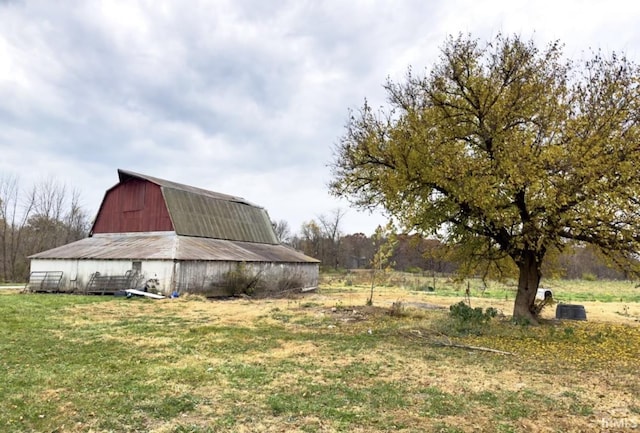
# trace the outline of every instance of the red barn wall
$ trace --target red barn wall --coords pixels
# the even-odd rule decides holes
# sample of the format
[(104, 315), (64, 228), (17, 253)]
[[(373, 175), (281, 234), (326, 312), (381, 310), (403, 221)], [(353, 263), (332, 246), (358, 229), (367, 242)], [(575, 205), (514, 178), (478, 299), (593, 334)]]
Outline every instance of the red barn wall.
[(163, 231), (173, 231), (174, 229), (159, 186), (145, 180), (137, 179), (131, 179), (117, 185), (107, 192), (93, 228), (93, 233), (117, 233)]

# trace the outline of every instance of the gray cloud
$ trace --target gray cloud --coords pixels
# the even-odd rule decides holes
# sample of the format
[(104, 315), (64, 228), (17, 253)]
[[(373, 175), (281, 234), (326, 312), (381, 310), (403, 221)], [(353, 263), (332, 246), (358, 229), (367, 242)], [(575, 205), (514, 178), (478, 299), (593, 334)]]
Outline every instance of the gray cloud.
[[(241, 196), (266, 207), (274, 218), (288, 219), (293, 226), (344, 204), (326, 195), (331, 150), (343, 130), (349, 108), (357, 108), (366, 96), (375, 105), (386, 102), (382, 86), (386, 78), (401, 79), (409, 65), (420, 71), (436, 60), (439, 47), (448, 33), (468, 32), (483, 38), (500, 31), (532, 35), (542, 43), (558, 38), (566, 42), (570, 57), (590, 47), (627, 51), (631, 57), (638, 56), (639, 37), (636, 29), (640, 6), (620, 1), (601, 2), (411, 1), (192, 1), (109, 1), (61, 2), (18, 0), (0, 3), (0, 173), (18, 173), (25, 184), (51, 174), (82, 191), (86, 206), (96, 212), (105, 190), (117, 182), (116, 168), (124, 168)], [(345, 230), (370, 232), (383, 218), (348, 212)]]

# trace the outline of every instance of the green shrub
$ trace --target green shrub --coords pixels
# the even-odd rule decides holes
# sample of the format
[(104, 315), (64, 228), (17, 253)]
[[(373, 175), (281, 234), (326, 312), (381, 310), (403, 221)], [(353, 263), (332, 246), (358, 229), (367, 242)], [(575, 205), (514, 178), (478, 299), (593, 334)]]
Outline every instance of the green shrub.
[(497, 316), (497, 311), (494, 307), (489, 307), (485, 310), (479, 307), (472, 308), (462, 301), (449, 307), (450, 312), (449, 315), (453, 320), (455, 331), (461, 333), (480, 333), (484, 327), (488, 324), (491, 319)]

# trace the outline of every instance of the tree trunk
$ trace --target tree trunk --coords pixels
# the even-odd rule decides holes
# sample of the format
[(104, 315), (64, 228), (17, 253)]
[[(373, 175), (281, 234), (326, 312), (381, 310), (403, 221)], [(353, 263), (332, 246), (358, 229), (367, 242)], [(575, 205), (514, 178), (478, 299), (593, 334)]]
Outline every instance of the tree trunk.
[(513, 316), (514, 320), (523, 321), (527, 321), (532, 324), (537, 324), (538, 322), (534, 306), (537, 291), (541, 277), (541, 269), (542, 259), (533, 251), (524, 251), (517, 263), (519, 270), (519, 277), (518, 288), (514, 306)]

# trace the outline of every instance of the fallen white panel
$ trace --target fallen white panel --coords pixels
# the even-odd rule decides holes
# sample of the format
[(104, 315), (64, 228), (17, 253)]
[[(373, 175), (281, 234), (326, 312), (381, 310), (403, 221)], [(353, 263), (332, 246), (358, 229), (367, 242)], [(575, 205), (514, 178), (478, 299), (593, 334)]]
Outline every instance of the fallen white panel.
[(152, 293), (134, 289), (127, 289), (126, 292), (133, 295), (142, 296), (154, 299), (161, 299), (165, 298), (164, 296)]

